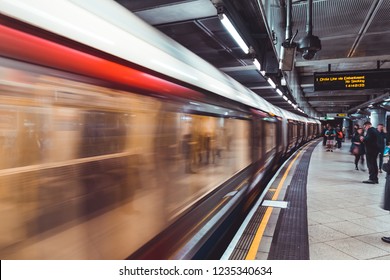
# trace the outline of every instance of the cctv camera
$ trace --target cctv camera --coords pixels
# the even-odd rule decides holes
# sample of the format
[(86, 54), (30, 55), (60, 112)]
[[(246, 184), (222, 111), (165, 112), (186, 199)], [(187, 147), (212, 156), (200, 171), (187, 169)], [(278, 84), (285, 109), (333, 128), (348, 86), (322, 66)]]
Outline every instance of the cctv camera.
[(302, 54), (302, 58), (306, 60), (309, 60), (313, 59), (316, 53), (316, 51), (314, 50), (313, 50), (308, 49), (304, 50)]
[(321, 43), (320, 39), (316, 36), (309, 34), (308, 34), (300, 40), (298, 45), (298, 49), (297, 50), (302, 53), (302, 57), (306, 60), (310, 60), (314, 58), (315, 54), (320, 50), (321, 50)]

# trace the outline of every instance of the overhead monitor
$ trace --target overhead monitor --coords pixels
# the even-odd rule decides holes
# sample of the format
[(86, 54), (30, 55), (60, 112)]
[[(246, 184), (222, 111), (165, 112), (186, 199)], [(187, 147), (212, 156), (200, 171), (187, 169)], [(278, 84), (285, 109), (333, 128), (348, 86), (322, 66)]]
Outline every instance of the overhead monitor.
[(355, 71), (341, 72), (320, 72), (314, 73), (314, 91), (350, 90), (372, 89), (376, 88), (381, 89), (386, 88), (390, 88), (390, 69), (380, 69), (378, 70)]

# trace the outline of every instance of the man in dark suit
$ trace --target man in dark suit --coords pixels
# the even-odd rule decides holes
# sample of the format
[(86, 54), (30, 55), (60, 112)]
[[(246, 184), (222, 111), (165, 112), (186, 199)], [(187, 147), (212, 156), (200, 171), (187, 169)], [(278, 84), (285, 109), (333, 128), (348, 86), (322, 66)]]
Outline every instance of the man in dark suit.
[(367, 166), (369, 170), (369, 179), (365, 181), (362, 182), (364, 183), (373, 184), (377, 184), (378, 182), (378, 168), (377, 159), (379, 151), (378, 146), (378, 139), (377, 130), (373, 127), (372, 126), (371, 122), (366, 121), (363, 125), (364, 129), (366, 130), (366, 134), (365, 137), (361, 136), (361, 140), (364, 141), (365, 146), (366, 150), (366, 158)]

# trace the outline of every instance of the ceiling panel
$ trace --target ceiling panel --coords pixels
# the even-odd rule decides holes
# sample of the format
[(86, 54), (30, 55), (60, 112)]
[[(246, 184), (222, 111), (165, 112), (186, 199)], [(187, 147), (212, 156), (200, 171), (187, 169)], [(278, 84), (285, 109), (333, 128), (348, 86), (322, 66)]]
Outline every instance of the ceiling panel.
[(156, 7), (163, 6), (168, 6), (174, 4), (176, 4), (182, 2), (187, 2), (187, 0), (137, 0), (114, 0), (133, 12), (136, 12), (149, 9), (152, 9)]
[(217, 51), (221, 49), (221, 45), (216, 41), (211, 39), (209, 35), (202, 31), (200, 27), (193, 21), (188, 21), (186, 22), (181, 22), (179, 23), (162, 25), (158, 26), (158, 29), (170, 37), (184, 46), (188, 48), (193, 48), (198, 53), (202, 53), (209, 52), (213, 50)]
[[(297, 100), (301, 100), (305, 105), (310, 104), (313, 110), (321, 115), (330, 112), (343, 113), (383, 94), (390, 89), (380, 89), (357, 91), (342, 91), (314, 92), (314, 72), (339, 71), (349, 71), (376, 68), (378, 63), (381, 68), (390, 68), (390, 0), (313, 0), (313, 34), (321, 39), (322, 48), (311, 61), (303, 60), (299, 52), (295, 58), (295, 67), (293, 72), (280, 72), (275, 66), (278, 52), (285, 33), (285, 0), (115, 0), (184, 46), (272, 103), (288, 110), (294, 111), (269, 85), (254, 67), (252, 61), (253, 56), (260, 58), (264, 66), (269, 58), (271, 69), (268, 74), (277, 81), (282, 77), (295, 77), (289, 88)], [(248, 55), (244, 54), (224, 28), (217, 16), (217, 8), (219, 4), (233, 18), (233, 22), (249, 45), (253, 45), (255, 53)], [(294, 41), (298, 43), (300, 38), (306, 35), (306, 20), (307, 0), (292, 0), (293, 4), (292, 18), (293, 24), (292, 32), (299, 31)], [(260, 10), (259, 2), (262, 6)]]
[(388, 32), (386, 33), (374, 34), (365, 34), (357, 47), (355, 52), (353, 56), (355, 57), (358, 56), (360, 57), (365, 56), (378, 56), (383, 54), (386, 53), (390, 55), (390, 24), (388, 27)]
[(367, 30), (367, 33), (380, 32), (389, 32), (390, 20), (390, 1), (388, 0), (383, 0), (379, 5), (378, 9), (375, 14), (374, 17)]
[[(319, 1), (313, 1), (313, 34), (321, 38), (343, 36), (353, 34), (358, 34), (369, 11), (372, 5), (372, 0), (323, 0)], [(307, 6), (306, 1), (302, 1), (297, 4), (293, 5), (293, 16), (292, 14), (294, 25), (293, 30), (299, 29), (297, 40), (298, 40), (305, 35)]]
[[(203, 53), (197, 54), (201, 57), (213, 65), (218, 68), (229, 67), (233, 67), (242, 66), (241, 62), (234, 58), (234, 57), (231, 52), (224, 50), (219, 50), (215, 51), (211, 51), (207, 53)], [(238, 51), (238, 49), (235, 50)]]
[[(343, 38), (331, 39), (322, 39), (321, 41), (321, 45), (322, 47), (320, 51), (318, 51), (315, 57), (315, 60), (331, 59), (336, 58), (344, 58), (348, 56), (349, 51), (352, 47), (355, 40), (355, 37), (349, 37), (347, 36)], [(299, 56), (298, 58), (297, 56), (297, 61), (302, 61), (303, 59)]]
[(261, 76), (259, 72), (255, 70), (251, 70), (253, 71), (245, 71), (233, 72), (229, 72), (229, 75), (238, 81), (243, 84), (250, 84), (256, 82), (265, 82), (265, 79)]

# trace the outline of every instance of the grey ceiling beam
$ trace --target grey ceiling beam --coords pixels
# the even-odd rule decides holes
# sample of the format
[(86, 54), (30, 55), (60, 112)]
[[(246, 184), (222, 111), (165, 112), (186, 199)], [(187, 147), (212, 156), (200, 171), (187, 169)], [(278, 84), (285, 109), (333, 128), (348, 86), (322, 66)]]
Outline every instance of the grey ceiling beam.
[(259, 95), (262, 97), (267, 100), (274, 100), (279, 101), (279, 99), (282, 103), (282, 101), (286, 103), (287, 103), (282, 97), (278, 95), (272, 96), (267, 96)]
[(350, 107), (354, 105), (361, 103), (359, 102), (355, 102), (341, 101), (331, 102), (327, 102), (327, 104), (323, 104), (325, 103), (321, 101), (309, 101), (310, 104), (314, 107), (325, 107), (342, 106), (346, 106)]
[(363, 39), (363, 37), (366, 33), (371, 24), (371, 23), (374, 19), (376, 14), (377, 14), (380, 9), (382, 2), (382, 0), (374, 0), (368, 13), (362, 25), (358, 35), (355, 40), (347, 56), (348, 57), (352, 57), (355, 53), (359, 45)]
[(301, 85), (300, 83), (301, 88), (307, 88), (312, 87), (314, 90), (314, 75), (312, 74), (309, 76), (301, 76), (301, 80), (300, 78), (301, 83)]
[(307, 99), (309, 103), (317, 101), (320, 102), (330, 102), (328, 103), (337, 102), (363, 102), (367, 101), (367, 100), (366, 96), (343, 96), (329, 99), (329, 95), (328, 97), (312, 97)]
[(296, 61), (295, 66), (295, 67), (299, 67), (320, 66), (326, 66), (330, 64), (351, 63), (360, 63), (376, 61), (386, 61), (390, 60), (390, 55), (383, 55), (379, 56), (375, 56), (357, 57), (348, 58), (330, 59), (319, 60), (307, 61)]
[(349, 110), (348, 109), (348, 113), (353, 113), (359, 109), (365, 108), (376, 103), (382, 102), (383, 101), (388, 98), (389, 98), (389, 92), (386, 93), (378, 97), (372, 99), (355, 107), (354, 107)]
[(321, 108), (314, 108), (319, 112), (320, 112), (324, 114), (329, 113), (346, 113), (344, 109), (342, 108), (336, 108), (332, 107), (334, 108), (328, 108), (324, 110), (321, 110)]
[(344, 111), (344, 110), (349, 108), (350, 107), (340, 106), (335, 106), (331, 107), (313, 107), (317, 110), (322, 112), (333, 111)]
[(353, 97), (365, 96), (382, 94), (384, 93), (383, 89), (378, 92), (378, 90), (356, 90), (330, 91), (318, 91), (310, 92), (305, 90), (304, 92), (306, 98), (319, 97), (337, 98), (342, 96)]
[(218, 69), (224, 72), (231, 72), (246, 71), (250, 71), (257, 70), (256, 66), (254, 65), (247, 65), (243, 66), (229, 67), (223, 67)]

